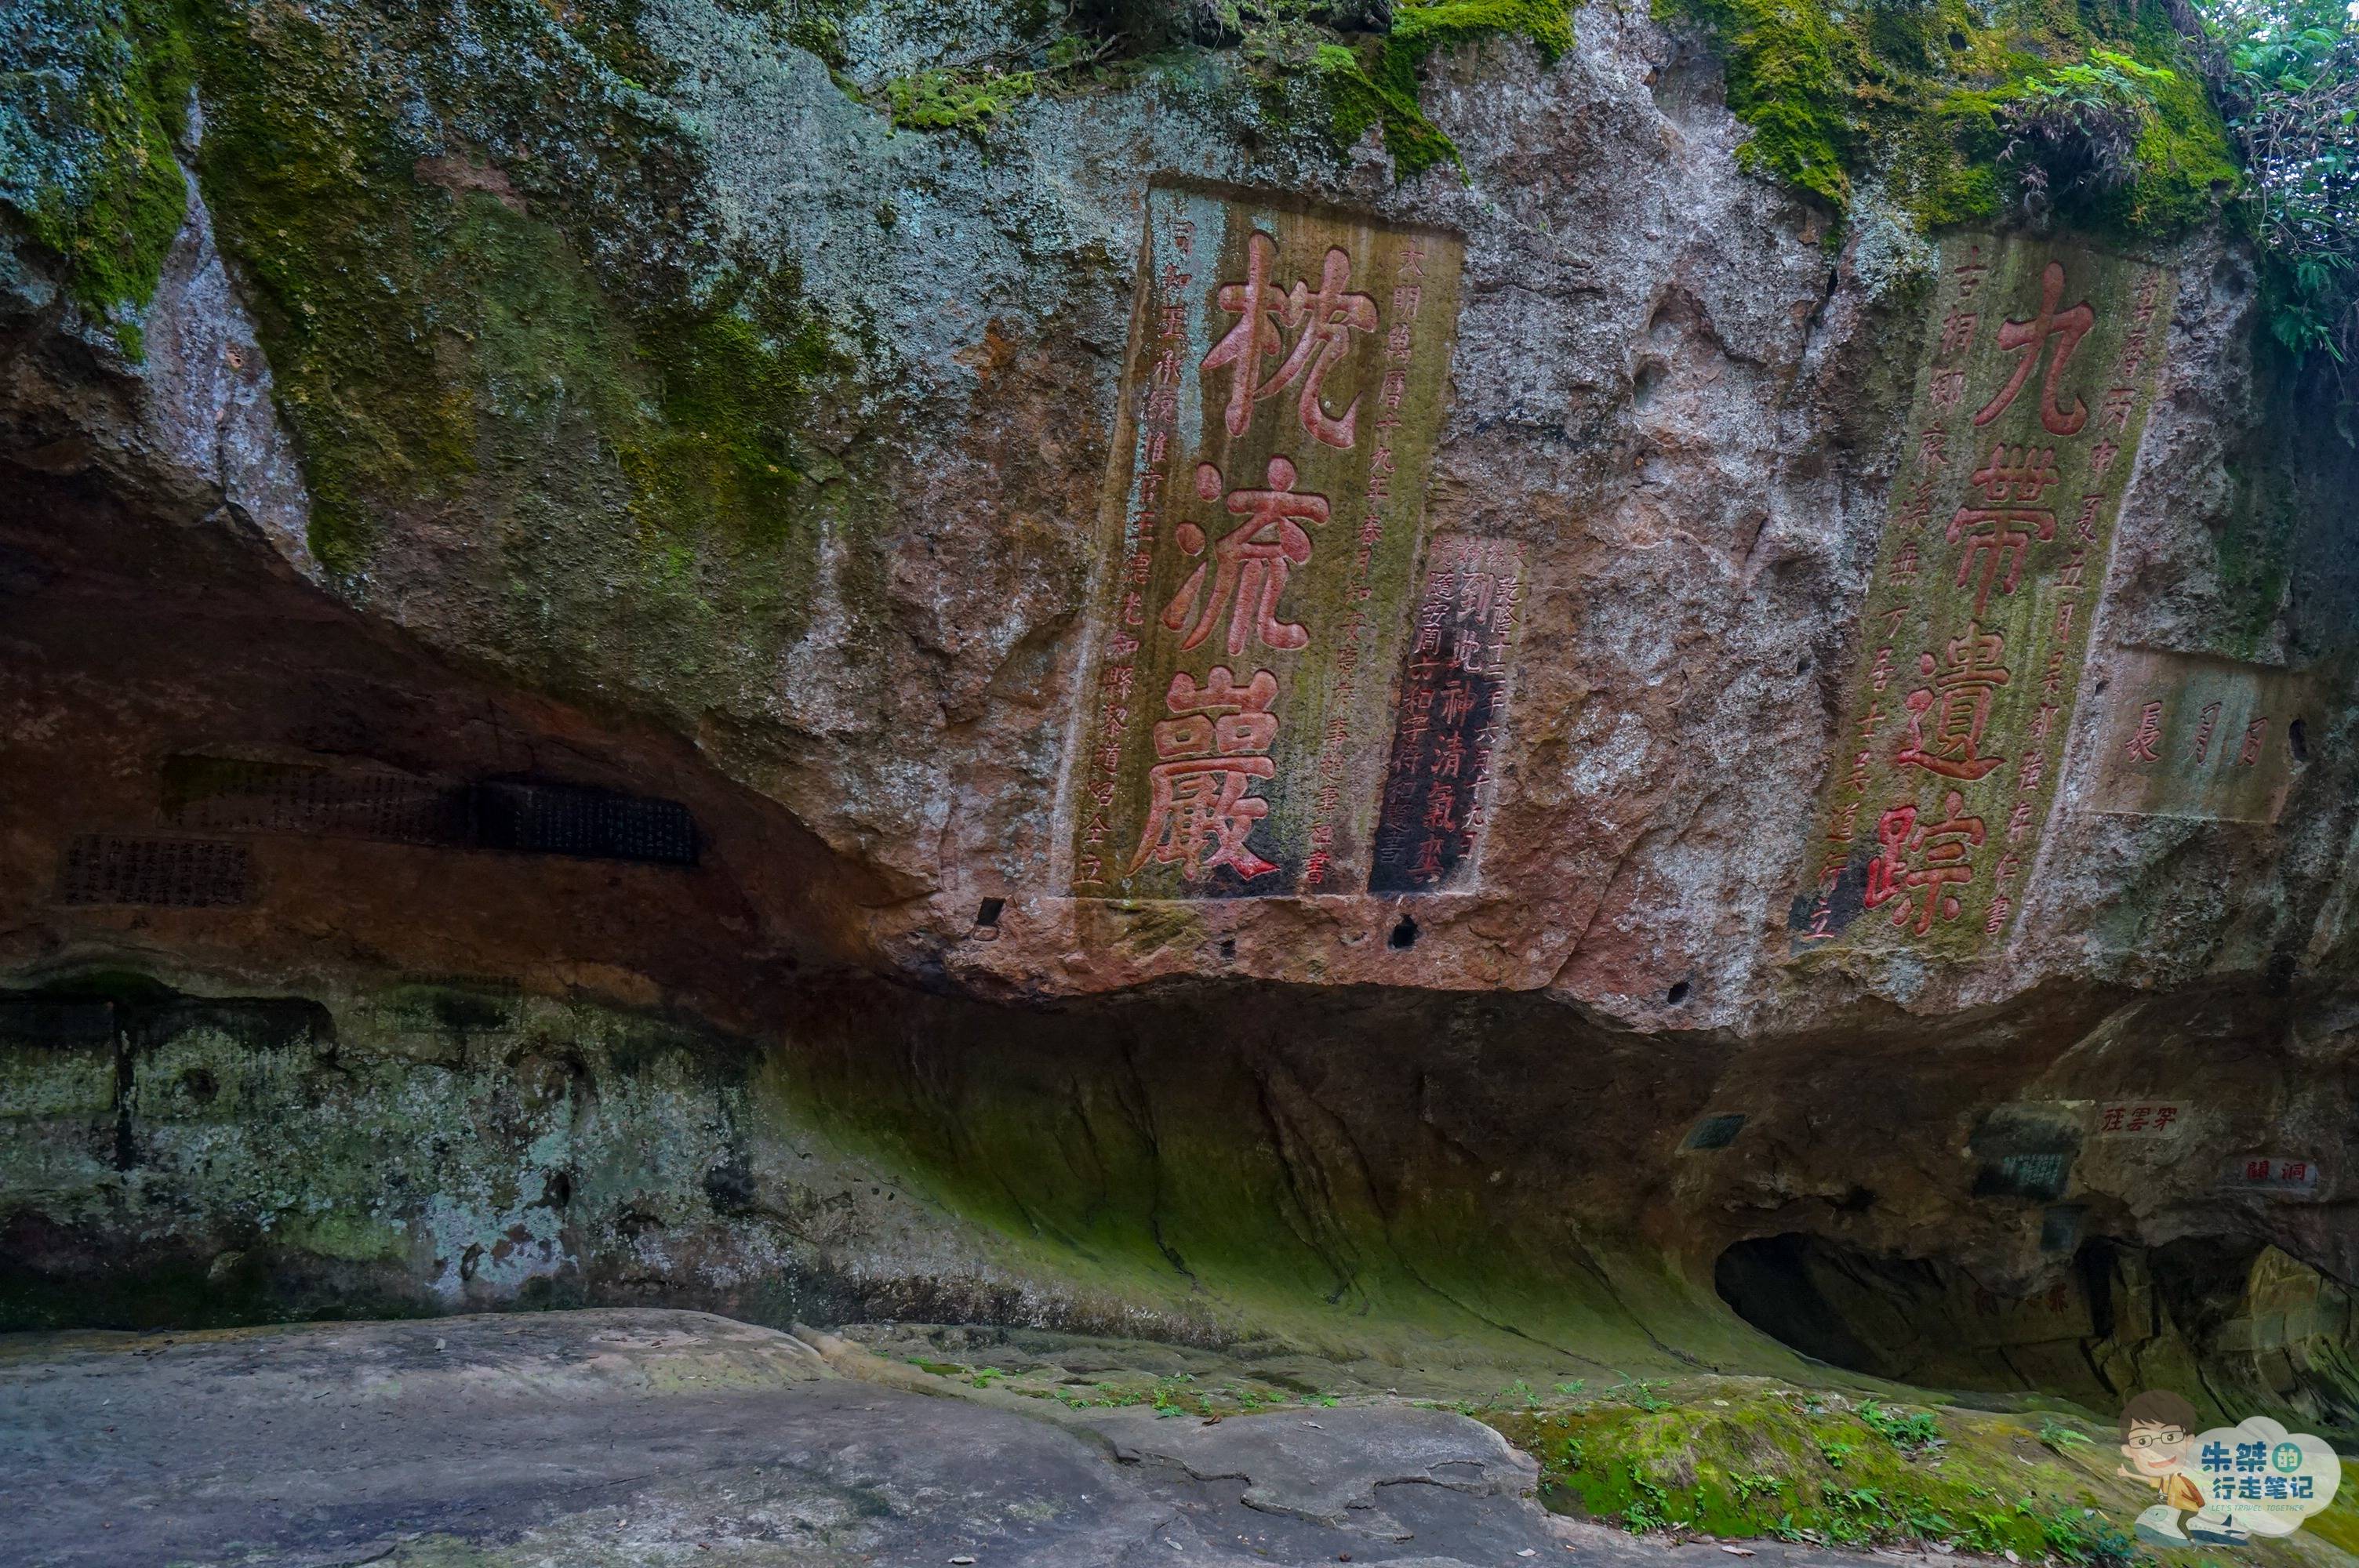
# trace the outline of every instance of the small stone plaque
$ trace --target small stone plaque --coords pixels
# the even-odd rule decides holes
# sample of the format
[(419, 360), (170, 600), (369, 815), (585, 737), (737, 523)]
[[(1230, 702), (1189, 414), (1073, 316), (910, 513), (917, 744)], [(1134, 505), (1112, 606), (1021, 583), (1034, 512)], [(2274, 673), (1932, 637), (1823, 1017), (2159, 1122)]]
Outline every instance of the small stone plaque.
[(1983, 1117), (1967, 1140), (1969, 1151), (1980, 1160), (1972, 1190), (1973, 1196), (2019, 1198), (2046, 1202), (2064, 1197), (2082, 1142), (2082, 1108), (2060, 1102), (2018, 1102), (1995, 1107)]
[(1102, 530), (1103, 551), (1065, 779), (1073, 892), (1087, 898), (1189, 899), (1357, 891), (1367, 884), (1391, 713), (1391, 683), (1413, 621), (1410, 593), (1430, 459), (1440, 427), (1457, 309), (1461, 243), (1448, 233), (1396, 227), (1285, 197), (1158, 184), (1147, 194), (1140, 281)]
[(166, 815), (175, 825), (202, 831), (281, 833), (349, 837), (429, 846), (462, 846), (469, 840), (468, 804), (463, 786), (383, 769), (263, 761), (185, 753), (167, 759), (162, 774)]
[(2160, 1137), (2176, 1133), (2183, 1124), (2186, 1108), (2182, 1102), (2161, 1100), (2104, 1102), (2097, 1108), (2094, 1131), (2103, 1137)]
[(2314, 1196), (2321, 1187), (2322, 1173), (2318, 1163), (2313, 1160), (2256, 1155), (2232, 1161), (2225, 1173), (2223, 1184), (2232, 1189), (2299, 1197)]
[(2284, 669), (2161, 651), (2131, 650), (2122, 653), (2102, 696), (2104, 720), (2090, 806), (2094, 812), (2263, 823), (2276, 821), (2307, 752), (2311, 683), (2306, 675)]
[(419, 776), (352, 762), (297, 763), (188, 754), (168, 759), (162, 778), (166, 816), (177, 825), (211, 831), (342, 837), (445, 849), (475, 849), (681, 866), (696, 865), (701, 840), (690, 812), (678, 802), (569, 784), (508, 779), (466, 783)]
[(95, 835), (73, 838), (63, 855), (58, 901), (70, 904), (126, 904), (194, 908), (232, 907), (250, 903), (254, 888), (249, 855), (244, 845), (212, 840)]
[(1507, 717), (1512, 645), (1523, 609), (1525, 580), (1521, 549), (1512, 541), (1443, 535), (1432, 542), (1400, 681), (1392, 748), (1380, 809), (1369, 891), (1375, 893), (1436, 892), (1462, 888), (1473, 881), (1493, 784), (1493, 763)]
[(484, 848), (580, 858), (618, 860), (680, 866), (694, 866), (698, 857), (698, 837), (690, 814), (680, 803), (574, 785), (495, 781), (477, 784), (471, 791), (476, 842)]

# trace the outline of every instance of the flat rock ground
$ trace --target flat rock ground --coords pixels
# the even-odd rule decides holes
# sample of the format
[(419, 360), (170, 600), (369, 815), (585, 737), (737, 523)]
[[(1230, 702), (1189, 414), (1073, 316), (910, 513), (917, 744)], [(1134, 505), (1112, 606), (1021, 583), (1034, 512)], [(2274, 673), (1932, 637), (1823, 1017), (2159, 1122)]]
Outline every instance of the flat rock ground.
[[(179, 1334), (32, 1335), (0, 1337), (0, 1563), (136, 1567), (172, 1564), (739, 1564), (1213, 1565), (1353, 1562), (1388, 1564), (1730, 1563), (1712, 1543), (1669, 1545), (1549, 1515), (1529, 1498), (1536, 1467), (1489, 1428), (1453, 1411), (1388, 1402), (1266, 1412), (1212, 1422), (1141, 1408), (1074, 1410), (989, 1389), (966, 1391), (823, 1332), (782, 1333), (695, 1313), (604, 1310)], [(1834, 1563), (1842, 1553), (1758, 1542), (1760, 1568)]]

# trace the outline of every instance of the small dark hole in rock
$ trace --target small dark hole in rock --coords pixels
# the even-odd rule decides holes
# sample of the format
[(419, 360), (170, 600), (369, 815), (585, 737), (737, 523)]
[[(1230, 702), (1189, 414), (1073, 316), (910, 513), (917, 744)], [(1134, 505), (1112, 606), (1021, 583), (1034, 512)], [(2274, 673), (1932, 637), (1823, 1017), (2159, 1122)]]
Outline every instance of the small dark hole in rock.
[(1219, 945), (1220, 957), (1224, 960), (1235, 958), (1236, 946), (1234, 938), (1223, 938)]
[(997, 897), (988, 897), (982, 900), (977, 912), (974, 924), (980, 927), (995, 928), (999, 923), (1005, 905), (1005, 899)]
[(2104, 679), (2100, 679), (2094, 686), (2093, 690), (2095, 694), (2102, 695), (2107, 688), (2109, 682)]
[(1681, 1005), (1687, 1000), (1691, 989), (1690, 982), (1684, 979), (1672, 984), (1668, 989), (1666, 999), (1668, 1005), (1676, 1007)]
[(546, 1206), (561, 1209), (570, 1204), (572, 1194), (572, 1184), (569, 1173), (554, 1172), (546, 1180), (542, 1202)]
[(1388, 946), (1397, 950), (1409, 948), (1415, 944), (1421, 932), (1412, 917), (1404, 914), (1388, 935)]
[(2288, 726), (2288, 735), (2292, 755), (2296, 762), (2302, 763), (2308, 761), (2307, 733), (2305, 720), (2296, 718)]
[(1808, 673), (1812, 665), (1810, 655), (1806, 654), (1799, 658), (1795, 667), (1794, 674), (1798, 677)]
[(219, 1087), (217, 1081), (210, 1072), (201, 1067), (185, 1072), (180, 1080), (180, 1088), (190, 1099), (199, 1104), (209, 1103), (217, 1096)]
[(1846, 1193), (1843, 1199), (1834, 1206), (1839, 1212), (1849, 1214), (1860, 1214), (1867, 1212), (1873, 1206), (1875, 1200), (1874, 1190), (1854, 1184)]
[(1948, 36), (1950, 47), (1954, 50), (1962, 50), (1967, 48), (1969, 40), (1964, 33), (1952, 29)]

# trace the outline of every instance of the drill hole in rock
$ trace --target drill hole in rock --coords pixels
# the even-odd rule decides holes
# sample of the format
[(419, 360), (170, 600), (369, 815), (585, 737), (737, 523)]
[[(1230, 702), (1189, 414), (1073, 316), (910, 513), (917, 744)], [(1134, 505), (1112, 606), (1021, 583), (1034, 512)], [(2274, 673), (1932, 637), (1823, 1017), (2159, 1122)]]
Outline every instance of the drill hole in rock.
[(1390, 932), (1387, 940), (1388, 946), (1395, 950), (1405, 950), (1414, 946), (1420, 935), (1420, 929), (1412, 917), (1404, 914)]

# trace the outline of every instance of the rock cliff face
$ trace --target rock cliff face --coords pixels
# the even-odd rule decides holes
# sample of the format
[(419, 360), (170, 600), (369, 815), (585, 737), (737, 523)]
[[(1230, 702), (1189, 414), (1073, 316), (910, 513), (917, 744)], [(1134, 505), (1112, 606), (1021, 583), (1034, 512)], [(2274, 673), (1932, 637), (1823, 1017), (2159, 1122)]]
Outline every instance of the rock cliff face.
[[(2256, 346), (2255, 261), (2221, 221), (1928, 224), (1891, 166), (1832, 206), (1789, 185), (1703, 37), (1624, 7), (1512, 7), (1456, 33), (1333, 16), (1306, 54), (1180, 7), (1051, 19), (1019, 6), (306, 7), (223, 0), (178, 12), (38, 10), (12, 43), (58, 81), (46, 179), (133, 203), (179, 202), (168, 243), (67, 235), (26, 196), (6, 259), (5, 906), (9, 1322), (124, 1321), (542, 1300), (680, 1301), (766, 1316), (1003, 1318), (1398, 1357), (1412, 1339), (1461, 1357), (1785, 1367), (1789, 1346), (1877, 1374), (2104, 1397), (2169, 1368), (2348, 1422), (2354, 1193), (2354, 458)], [(106, 246), (152, 261), (153, 287), (93, 286)]]

